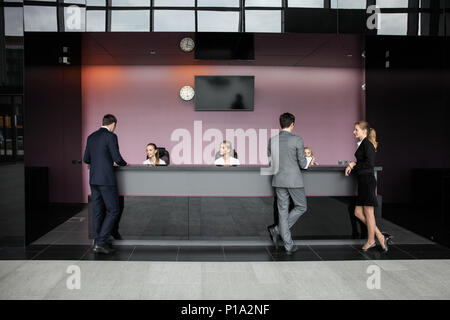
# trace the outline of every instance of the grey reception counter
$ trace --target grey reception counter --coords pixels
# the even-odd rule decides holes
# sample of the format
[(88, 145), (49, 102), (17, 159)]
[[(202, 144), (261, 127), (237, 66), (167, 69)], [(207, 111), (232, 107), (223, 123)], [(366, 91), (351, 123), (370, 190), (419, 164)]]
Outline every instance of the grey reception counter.
[[(220, 167), (212, 166), (136, 166), (116, 167), (116, 175), (119, 193), (121, 197), (122, 214), (119, 230), (124, 239), (137, 240), (174, 240), (263, 239), (268, 240), (267, 226), (277, 222), (278, 215), (274, 191), (271, 185), (272, 176), (261, 174), (265, 167), (255, 166)], [(345, 166), (315, 166), (302, 171), (307, 196), (308, 210), (298, 221), (291, 230), (294, 239), (335, 239), (364, 238), (365, 229), (353, 215), (355, 197), (357, 189), (356, 179), (352, 176), (346, 177), (344, 173)], [(376, 219), (381, 217), (382, 198), (378, 195), (378, 206), (375, 211)], [(374, 174), (380, 174), (382, 167), (376, 167)], [(92, 237), (92, 223), (90, 223), (90, 237)], [(90, 220), (92, 213), (89, 205)]]

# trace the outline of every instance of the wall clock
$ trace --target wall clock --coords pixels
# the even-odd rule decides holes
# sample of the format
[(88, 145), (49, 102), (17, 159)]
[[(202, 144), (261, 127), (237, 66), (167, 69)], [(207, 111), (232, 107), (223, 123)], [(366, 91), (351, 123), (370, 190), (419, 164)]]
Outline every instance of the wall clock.
[(195, 94), (195, 93), (194, 89), (190, 86), (183, 86), (180, 90), (180, 96), (184, 101), (188, 101), (192, 100)]
[(186, 52), (190, 52), (194, 49), (195, 45), (194, 41), (193, 39), (189, 37), (184, 37), (180, 42), (180, 47), (182, 51)]

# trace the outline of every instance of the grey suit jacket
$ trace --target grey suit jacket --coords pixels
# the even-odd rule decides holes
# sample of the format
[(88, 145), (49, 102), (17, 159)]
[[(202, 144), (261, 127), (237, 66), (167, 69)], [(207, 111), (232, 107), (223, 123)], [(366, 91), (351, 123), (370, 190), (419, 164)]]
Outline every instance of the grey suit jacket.
[[(273, 168), (278, 168), (272, 179), (272, 187), (295, 188), (299, 188), (304, 187), (302, 174), (300, 168), (304, 169), (307, 165), (307, 161), (305, 157), (303, 139), (299, 136), (297, 136), (283, 129), (280, 134), (270, 139), (268, 145), (268, 157)], [(279, 142), (277, 146), (275, 139), (278, 138)]]

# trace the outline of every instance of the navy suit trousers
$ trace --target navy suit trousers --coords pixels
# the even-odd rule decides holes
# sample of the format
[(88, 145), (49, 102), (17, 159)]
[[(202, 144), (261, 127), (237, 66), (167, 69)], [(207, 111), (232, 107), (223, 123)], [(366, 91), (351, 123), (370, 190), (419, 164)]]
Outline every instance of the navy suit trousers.
[(93, 213), (93, 221), (95, 244), (99, 246), (105, 246), (117, 221), (119, 217), (120, 211), (119, 198), (117, 186), (101, 185), (90, 185), (91, 189), (91, 197)]

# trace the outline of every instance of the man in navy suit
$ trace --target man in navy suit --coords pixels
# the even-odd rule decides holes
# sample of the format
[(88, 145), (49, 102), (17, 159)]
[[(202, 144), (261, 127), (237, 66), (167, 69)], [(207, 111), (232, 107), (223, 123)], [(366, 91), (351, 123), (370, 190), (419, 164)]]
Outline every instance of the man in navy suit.
[(115, 174), (114, 173), (114, 165), (122, 166), (126, 166), (127, 164), (120, 155), (117, 136), (113, 133), (117, 124), (117, 120), (114, 115), (108, 114), (103, 117), (102, 127), (93, 133), (88, 137), (84, 157), (84, 162), (90, 165), (89, 180), (91, 191), (91, 197), (93, 213), (93, 218), (94, 234), (95, 238), (94, 243), (94, 252), (98, 253), (111, 254), (114, 250), (107, 243), (120, 212), (119, 198)]

